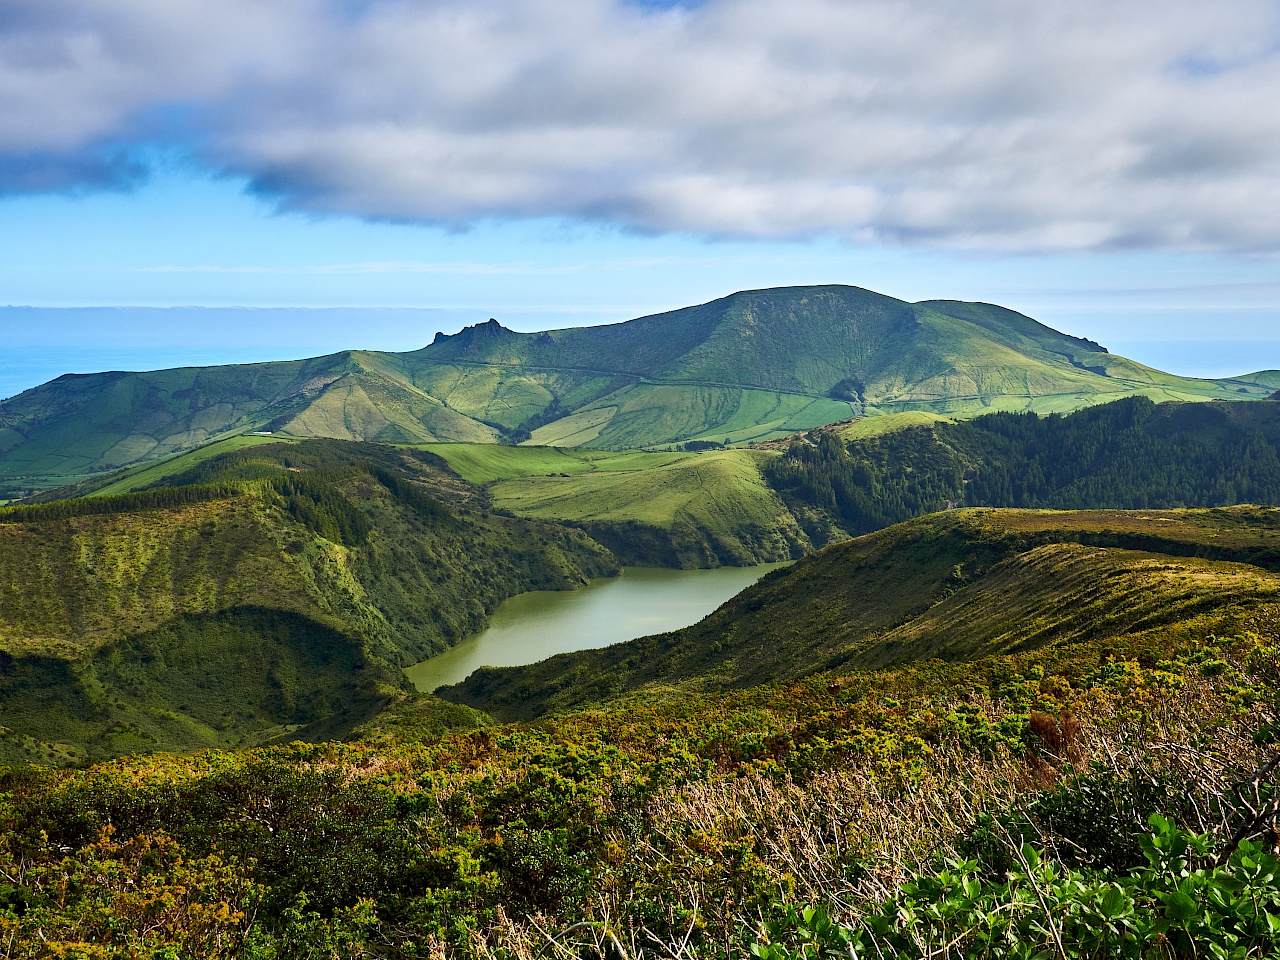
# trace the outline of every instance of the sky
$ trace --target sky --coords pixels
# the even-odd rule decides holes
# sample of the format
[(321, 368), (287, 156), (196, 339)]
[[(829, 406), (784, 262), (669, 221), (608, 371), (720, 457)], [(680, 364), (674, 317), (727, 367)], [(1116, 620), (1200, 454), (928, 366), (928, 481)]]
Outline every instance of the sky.
[(520, 330), (617, 321), (713, 299), (742, 288), (848, 282), (909, 300), (944, 298), (994, 301), (1179, 374), (1215, 376), (1280, 365), (1280, 3), (1249, 0), (1078, 0), (1066, 5), (1017, 0), (708, 0), (702, 3), (549, 0), (8, 0), (0, 8), (0, 398), (64, 372), (287, 358), (347, 348), (412, 349), (489, 316)]

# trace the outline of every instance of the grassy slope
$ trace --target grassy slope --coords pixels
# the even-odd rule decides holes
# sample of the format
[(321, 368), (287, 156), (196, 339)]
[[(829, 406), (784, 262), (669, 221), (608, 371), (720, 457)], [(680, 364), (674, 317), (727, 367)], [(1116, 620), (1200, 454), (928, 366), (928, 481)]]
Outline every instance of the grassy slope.
[(144, 459), (155, 459), (205, 443), (227, 432), (243, 432), (262, 426), (254, 417), (271, 403), (301, 402), (327, 379), (336, 379), (344, 362), (341, 355), (312, 360), (209, 368), (184, 368), (136, 374), (118, 373), (63, 377), (0, 404), (0, 461), (6, 476), (81, 473)]
[(424, 444), (421, 448), (441, 456), (463, 479), (475, 484), (533, 476), (554, 477), (604, 471), (635, 471), (664, 466), (698, 456), (692, 453), (655, 453), (639, 451), (616, 452), (558, 447), (516, 447), (470, 444)]
[(886, 433), (912, 426), (928, 426), (941, 422), (949, 422), (949, 418), (923, 411), (909, 411), (873, 417), (864, 417), (839, 426), (833, 430), (836, 436), (847, 442), (882, 435)]
[(103, 478), (111, 482), (96, 483), (91, 487), (74, 492), (78, 495), (111, 496), (144, 489), (165, 479), (191, 469), (199, 464), (223, 454), (265, 444), (293, 442), (293, 438), (276, 435), (238, 435), (200, 447), (188, 452), (157, 463), (152, 463), (128, 469), (115, 476)]
[[(649, 542), (664, 555), (642, 559), (661, 559), (664, 565), (688, 567), (748, 564), (794, 558), (810, 546), (789, 511), (760, 475), (760, 462), (775, 454), (748, 450), (725, 450), (683, 456), (673, 462), (636, 469), (601, 469), (569, 477), (533, 476), (496, 482), (491, 489), (494, 505), (522, 516), (575, 523), (615, 551), (634, 552), (636, 542)], [(647, 538), (640, 531), (645, 528), (658, 534)]]
[(382, 354), (342, 353), (309, 360), (129, 373), (65, 376), (0, 403), (0, 479), (18, 487), (49, 486), (51, 477), (74, 483), (87, 473), (164, 458), (230, 435), (266, 429), (301, 435), (353, 439), (494, 441), (496, 430), (458, 413), (399, 378)]
[(739, 442), (765, 440), (864, 413), (916, 410), (964, 417), (994, 409), (1069, 410), (1140, 391), (1158, 400), (1263, 397), (1277, 385), (1264, 374), (1214, 382), (1175, 377), (1117, 357), (998, 306), (942, 301), (913, 305), (851, 286), (821, 286), (743, 292), (703, 305), (608, 326), (519, 334), (490, 323), (476, 326), (413, 353), (346, 352), (304, 361), (64, 377), (0, 403), (0, 491), (48, 487), (51, 477), (74, 477), (169, 456), (225, 436), (266, 429), (297, 435), (363, 440), (495, 442), (501, 434), (538, 443), (623, 449), (694, 438)]
[(806, 675), (820, 670), (876, 667), (934, 657), (966, 659), (1106, 636), (1116, 637), (1205, 615), (1233, 624), (1280, 602), (1280, 515), (1278, 509), (1234, 508), (1196, 511), (1078, 512), (971, 510), (932, 515), (831, 547), (765, 578), (694, 627), (599, 650), (559, 656), (530, 667), (480, 671), (444, 695), (504, 718), (535, 716), (545, 711), (576, 708), (643, 689), (717, 690)]
[[(476, 511), (472, 496), (443, 470), (386, 448), (305, 442), (248, 448), (194, 465), (188, 479), (231, 481), (257, 476), (224, 499), (167, 508), (135, 509), (125, 499), (113, 512), (59, 519), (60, 503), (41, 508), (50, 517), (0, 513), (0, 723), (5, 728), (0, 755), (57, 761), (149, 750), (226, 746), (283, 734), (328, 738), (367, 718), (403, 686), (395, 664), (415, 661), (476, 630), (502, 598), (523, 590), (565, 588), (617, 569), (611, 556), (576, 531)], [(309, 517), (261, 478), (310, 476), (363, 519), (368, 532), (351, 541), (324, 535)], [(372, 459), (419, 497), (389, 488), (360, 464)]]
[(486, 485), (494, 506), (522, 517), (570, 523), (584, 529), (629, 564), (693, 567), (750, 564), (792, 558), (812, 547), (788, 510), (762, 477), (760, 466), (776, 453), (739, 449), (693, 453), (612, 452), (561, 448), (450, 444), (424, 447), (443, 457), (454, 471), (470, 482)]
[(768, 440), (849, 417), (854, 408), (847, 402), (801, 393), (784, 393), (726, 385), (701, 385), (693, 383), (637, 383), (622, 388), (564, 418), (534, 430), (530, 443), (567, 446), (590, 445), (613, 449), (647, 446), (687, 439), (705, 439), (719, 442), (744, 443)]

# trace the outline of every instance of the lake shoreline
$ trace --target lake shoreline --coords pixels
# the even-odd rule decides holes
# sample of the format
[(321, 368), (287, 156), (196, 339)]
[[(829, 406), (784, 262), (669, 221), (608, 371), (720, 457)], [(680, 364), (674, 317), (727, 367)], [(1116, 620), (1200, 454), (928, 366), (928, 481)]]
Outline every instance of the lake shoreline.
[(488, 627), (429, 659), (405, 668), (406, 675), (422, 693), (462, 681), (481, 666), (522, 666), (565, 652), (603, 647), (644, 636), (682, 628), (695, 623), (771, 571), (789, 565), (792, 560), (751, 566), (687, 570), (625, 566), (619, 577), (599, 578), (574, 591), (532, 591), (509, 598), (494, 611)]

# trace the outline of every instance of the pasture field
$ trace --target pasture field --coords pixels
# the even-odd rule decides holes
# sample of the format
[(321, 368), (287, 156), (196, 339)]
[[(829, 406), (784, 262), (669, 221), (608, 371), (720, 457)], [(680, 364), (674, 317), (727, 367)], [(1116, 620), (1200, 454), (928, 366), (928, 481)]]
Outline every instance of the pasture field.
[(774, 454), (751, 450), (718, 450), (694, 454), (633, 454), (599, 461), (596, 469), (569, 476), (527, 476), (496, 482), (491, 489), (495, 506), (534, 518), (579, 521), (636, 521), (668, 529), (683, 516), (703, 520), (729, 532), (731, 524), (772, 523), (785, 508), (765, 483), (758, 467)]
[(563, 447), (523, 446), (517, 447), (488, 444), (461, 444), (422, 444), (414, 446), (440, 456), (448, 462), (450, 467), (469, 483), (481, 485), (496, 481), (535, 476), (555, 477), (593, 472), (635, 472), (662, 466), (697, 456), (695, 453), (677, 452), (610, 451)]

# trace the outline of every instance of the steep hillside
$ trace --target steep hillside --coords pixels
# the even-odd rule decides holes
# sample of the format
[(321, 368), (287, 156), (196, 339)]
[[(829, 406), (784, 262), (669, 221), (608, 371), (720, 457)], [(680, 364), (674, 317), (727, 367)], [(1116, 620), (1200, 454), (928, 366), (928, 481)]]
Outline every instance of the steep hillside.
[(1280, 610), (1280, 508), (1241, 508), (1164, 512), (962, 510), (922, 518), (828, 548), (766, 577), (695, 626), (602, 649), (562, 655), (528, 667), (481, 670), (440, 695), (504, 718), (529, 718), (551, 710), (580, 708), (637, 692), (725, 690), (834, 670), (868, 669), (938, 658), (961, 661), (1107, 637), (1120, 639), (1181, 623), (1230, 631), (1261, 618), (1272, 624)]
[(877, 423), (876, 418), (821, 429), (785, 446), (785, 454), (764, 464), (763, 472), (815, 543), (870, 531), (947, 506), (1047, 507), (1061, 509), (1221, 506), (1241, 503), (1280, 504), (1280, 403), (1269, 401), (1238, 403), (1154, 403), (1143, 397), (1133, 397), (1061, 416), (1001, 413), (960, 422), (936, 421), (912, 426), (906, 414), (883, 418), (904, 427), (895, 431), (858, 430)]
[(855, 287), (830, 285), (741, 292), (707, 304), (611, 325), (523, 334), (488, 321), (409, 353), (348, 352), (310, 360), (149, 372), (65, 376), (0, 404), (0, 497), (187, 450), (220, 437), (264, 430), (299, 436), (402, 442), (429, 441), (510, 442), (625, 449), (696, 439), (736, 443), (779, 437), (850, 417), (916, 410), (961, 417), (991, 410), (1063, 411), (1138, 393), (1157, 399), (1240, 399), (1270, 395), (1280, 381), (1266, 374), (1212, 382), (1175, 377), (1109, 354), (1098, 345), (1058, 333), (1022, 315), (992, 305), (938, 301), (914, 305)]
[(419, 660), (479, 628), (500, 600), (524, 590), (568, 588), (618, 569), (608, 552), (575, 530), (486, 513), (469, 487), (458, 483), (428, 454), (410, 455), (385, 446), (310, 441), (256, 446), (202, 461), (160, 487), (139, 493), (0, 509), (0, 757), (66, 761), (142, 751), (236, 745), (286, 735), (305, 738), (339, 736), (405, 691), (398, 665)]
[(762, 469), (777, 453), (746, 449), (653, 453), (450, 444), (427, 446), (469, 481), (484, 484), (495, 508), (521, 516), (572, 524), (584, 530), (629, 565), (701, 568), (728, 565), (737, 566), (795, 558), (812, 549), (812, 544), (782, 500), (766, 481)]

